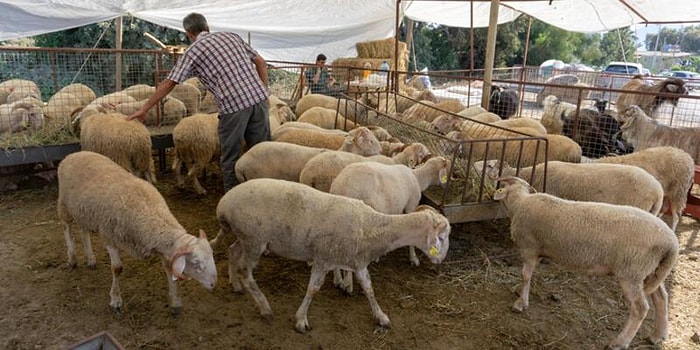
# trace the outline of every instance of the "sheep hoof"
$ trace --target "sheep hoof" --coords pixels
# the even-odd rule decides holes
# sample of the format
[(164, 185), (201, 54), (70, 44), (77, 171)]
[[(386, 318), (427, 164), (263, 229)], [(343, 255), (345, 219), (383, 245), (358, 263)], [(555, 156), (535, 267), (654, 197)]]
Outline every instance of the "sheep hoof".
[(88, 269), (95, 270), (96, 268), (96, 263), (88, 263), (87, 266)]
[(376, 327), (373, 333), (376, 334), (386, 334), (391, 328), (390, 324), (386, 324), (388, 325), (380, 325)]
[(178, 316), (182, 311), (182, 307), (180, 306), (176, 307), (171, 307), (171, 315), (174, 316)]
[(511, 309), (514, 312), (518, 313), (522, 313), (523, 312), (525, 308), (520, 300), (517, 300), (513, 305)]
[(300, 320), (302, 321), (297, 321), (297, 323), (295, 327), (295, 330), (299, 333), (303, 334), (312, 329), (306, 320)]
[(68, 264), (69, 268), (74, 269), (77, 267), (77, 263), (74, 261), (72, 262), (68, 262)]
[(272, 323), (273, 318), (272, 314), (261, 314), (261, 317), (264, 322), (269, 325), (270, 324)]
[(623, 350), (628, 349), (628, 346), (624, 345), (613, 345), (611, 344), (605, 347), (606, 350)]
[(656, 345), (666, 338), (666, 336), (657, 336), (653, 335), (651, 336), (646, 338), (646, 341), (653, 345)]

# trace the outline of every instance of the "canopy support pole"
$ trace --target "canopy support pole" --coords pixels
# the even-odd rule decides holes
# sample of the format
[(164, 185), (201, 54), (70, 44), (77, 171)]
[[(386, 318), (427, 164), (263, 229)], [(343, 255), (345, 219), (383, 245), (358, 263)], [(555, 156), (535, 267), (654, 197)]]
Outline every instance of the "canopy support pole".
[[(117, 51), (115, 58), (115, 65), (116, 87), (116, 91), (122, 91), (122, 56), (121, 52)], [(115, 19), (115, 45), (117, 50), (122, 50), (123, 32), (123, 18), (124, 17), (120, 16)]]
[(482, 89), (482, 107), (488, 110), (491, 91), (492, 72), (494, 67), (496, 39), (498, 20), (498, 15), (500, 3), (500, 0), (492, 0), (490, 8), (489, 29), (488, 27), (486, 53), (484, 71), (484, 81)]

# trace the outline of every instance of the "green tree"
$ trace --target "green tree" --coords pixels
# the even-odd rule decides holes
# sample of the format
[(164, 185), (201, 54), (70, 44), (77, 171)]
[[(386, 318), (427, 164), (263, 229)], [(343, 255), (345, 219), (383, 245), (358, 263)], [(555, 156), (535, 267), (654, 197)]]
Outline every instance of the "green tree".
[[(35, 37), (35, 44), (40, 47), (103, 48), (116, 48), (116, 37), (115, 20), (110, 20), (62, 31), (39, 35)], [(187, 42), (187, 38), (183, 32), (156, 25), (131, 16), (123, 16), (122, 21), (122, 49), (157, 49), (156, 45), (149, 41), (143, 36), (147, 31), (167, 45), (179, 45)]]
[(634, 54), (636, 50), (635, 41), (636, 43), (636, 38), (630, 28), (621, 28), (604, 33), (601, 40), (600, 47), (603, 54), (603, 59), (605, 62), (614, 61), (630, 61), (634, 60)]

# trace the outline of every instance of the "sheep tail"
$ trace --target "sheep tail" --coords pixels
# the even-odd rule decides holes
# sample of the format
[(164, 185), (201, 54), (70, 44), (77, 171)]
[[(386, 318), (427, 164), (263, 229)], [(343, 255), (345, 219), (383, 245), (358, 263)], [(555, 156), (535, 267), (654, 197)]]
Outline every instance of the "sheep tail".
[(649, 294), (656, 290), (659, 286), (669, 274), (672, 268), (674, 267), (678, 257), (678, 248), (674, 249), (668, 249), (661, 260), (653, 273), (646, 277), (644, 281), (644, 290), (646, 294)]
[(662, 216), (664, 214), (663, 210), (664, 204), (664, 197), (663, 197), (658, 200), (654, 202), (650, 210), (650, 213), (658, 217)]

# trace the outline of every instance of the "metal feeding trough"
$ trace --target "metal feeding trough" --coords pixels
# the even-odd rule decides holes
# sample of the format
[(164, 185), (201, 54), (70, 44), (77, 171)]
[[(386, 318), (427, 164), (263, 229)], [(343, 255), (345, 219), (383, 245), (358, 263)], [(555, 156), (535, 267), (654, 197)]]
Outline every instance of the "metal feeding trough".
[(103, 331), (66, 348), (66, 350), (123, 350), (125, 349), (109, 332)]

